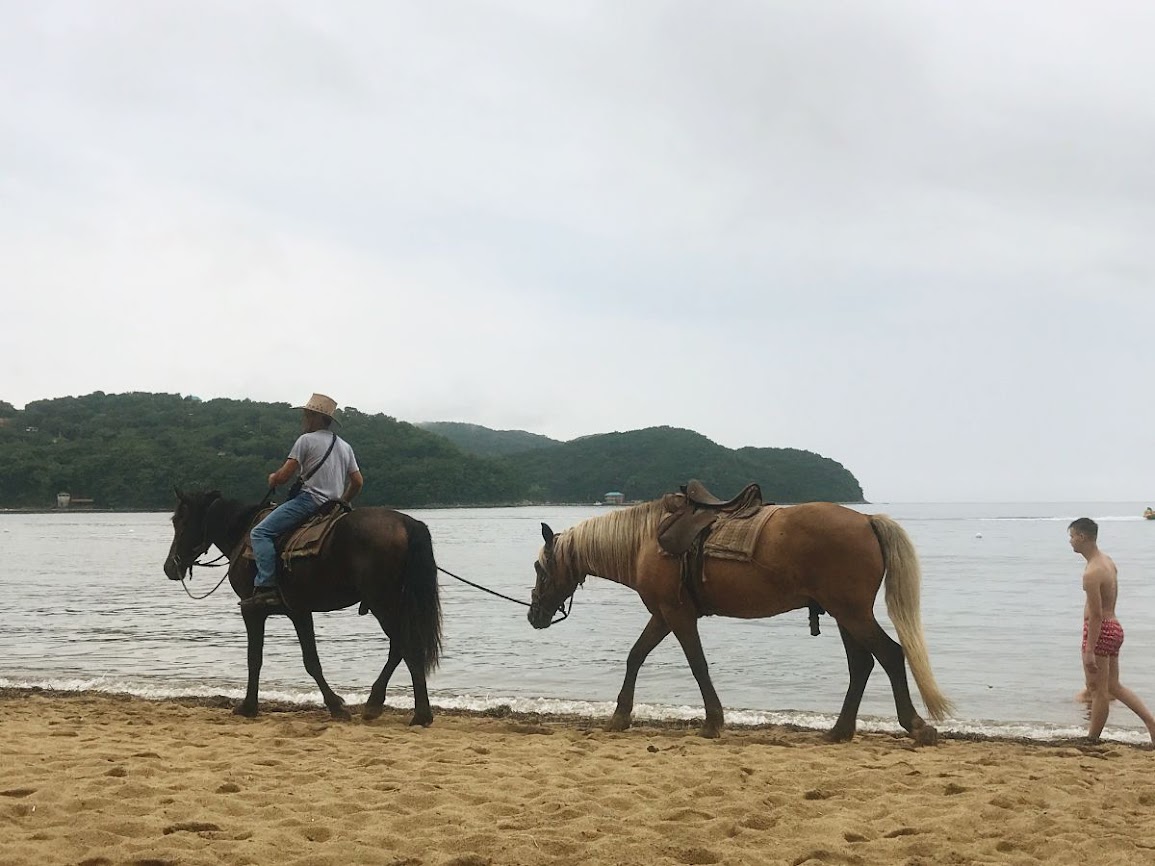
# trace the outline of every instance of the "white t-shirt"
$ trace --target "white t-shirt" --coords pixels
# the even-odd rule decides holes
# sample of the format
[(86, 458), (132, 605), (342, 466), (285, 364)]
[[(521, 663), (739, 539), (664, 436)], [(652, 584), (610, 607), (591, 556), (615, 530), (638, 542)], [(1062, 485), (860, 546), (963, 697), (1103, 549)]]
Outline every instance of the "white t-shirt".
[[(327, 501), (340, 498), (346, 487), (348, 476), (359, 469), (353, 450), (347, 442), (337, 437), (331, 453), (321, 466), (304, 484), (304, 492), (309, 494), (320, 505)], [(299, 462), (301, 475), (306, 475), (316, 467), (324, 457), (335, 434), (328, 430), (320, 430), (302, 434), (296, 441), (287, 457)]]

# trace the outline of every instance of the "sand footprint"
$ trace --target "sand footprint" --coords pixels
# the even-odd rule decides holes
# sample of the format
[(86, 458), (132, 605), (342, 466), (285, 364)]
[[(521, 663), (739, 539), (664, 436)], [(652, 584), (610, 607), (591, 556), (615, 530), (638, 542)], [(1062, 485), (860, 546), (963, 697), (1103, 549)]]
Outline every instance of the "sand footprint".
[(824, 849), (816, 849), (802, 855), (791, 862), (791, 866), (801, 866), (810, 862), (827, 863), (860, 864), (864, 862), (862, 857)]
[(778, 823), (777, 819), (769, 815), (755, 814), (747, 817), (739, 822), (743, 827), (754, 830), (761, 831), (770, 829)]
[(692, 847), (674, 851), (671, 856), (679, 862), (691, 866), (707, 866), (721, 862), (721, 856), (707, 848), (701, 847)]
[(179, 822), (165, 827), (162, 831), (164, 835), (168, 835), (178, 832), (190, 832), (194, 833), (209, 832), (219, 832), (221, 829), (218, 825), (206, 822), (188, 821), (184, 822)]
[(475, 853), (469, 853), (463, 855), (457, 856), (444, 862), (444, 866), (489, 866), (492, 862), (491, 858), (485, 857)]

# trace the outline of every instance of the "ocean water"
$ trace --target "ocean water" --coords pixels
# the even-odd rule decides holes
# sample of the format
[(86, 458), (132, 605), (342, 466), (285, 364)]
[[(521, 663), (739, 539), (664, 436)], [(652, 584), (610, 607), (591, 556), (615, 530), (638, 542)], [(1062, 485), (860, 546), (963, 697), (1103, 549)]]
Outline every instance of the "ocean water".
[[(936, 678), (958, 710), (941, 728), (962, 732), (1043, 738), (1079, 736), (1085, 731), (1085, 711), (1071, 699), (1081, 686), (1082, 560), (1067, 545), (1066, 525), (1078, 515), (1100, 521), (1100, 543), (1121, 568), (1119, 614), (1126, 630), (1121, 680), (1155, 706), (1155, 522), (1141, 519), (1144, 502), (1030, 504), (886, 504), (862, 506), (863, 511), (888, 513), (907, 528), (923, 561), (923, 622)], [(149, 697), (244, 694), (245, 635), (235, 598), (226, 587), (203, 601), (193, 601), (161, 572), (172, 534), (168, 514), (0, 513), (0, 686), (122, 691)], [(570, 619), (541, 632), (530, 628), (523, 608), (441, 576), (445, 650), (441, 668), (429, 679), (434, 706), (481, 709), (506, 704), (513, 709), (609, 716), (624, 673), (626, 653), (649, 618), (638, 597), (628, 588), (592, 576), (578, 592)], [(730, 724), (791, 723), (823, 728), (833, 723), (848, 684), (845, 657), (834, 620), (823, 616), (823, 635), (810, 637), (805, 610), (766, 620), (704, 619), (701, 628), (707, 659)], [(542, 520), (559, 530), (604, 511), (592, 506), (410, 511), (430, 526), (438, 563), (450, 571), (514, 597), (529, 599)], [(372, 617), (357, 617), (355, 609), (317, 615), (318, 648), (329, 683), (350, 702), (362, 702), (385, 659), (388, 645)], [(676, 640), (671, 636), (650, 657), (638, 678), (636, 715), (649, 718), (701, 718), (701, 697)], [(269, 620), (261, 697), (319, 705), (319, 695), (303, 668), (291, 624), (279, 616)], [(888, 680), (876, 666), (859, 714), (862, 728), (898, 730)], [(1116, 703), (1105, 736), (1128, 743), (1147, 740), (1138, 718)], [(412, 706), (409, 677), (403, 665), (394, 676), (387, 701), (392, 706)], [(198, 595), (213, 587), (221, 572), (199, 569), (189, 587)], [(893, 635), (880, 592), (877, 615)]]

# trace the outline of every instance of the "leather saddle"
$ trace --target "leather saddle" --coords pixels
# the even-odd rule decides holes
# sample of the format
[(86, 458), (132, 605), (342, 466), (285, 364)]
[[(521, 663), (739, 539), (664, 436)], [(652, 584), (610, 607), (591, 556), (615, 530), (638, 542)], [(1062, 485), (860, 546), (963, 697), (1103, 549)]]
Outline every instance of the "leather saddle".
[[(762, 510), (764, 504), (759, 484), (751, 483), (730, 500), (724, 500), (711, 493), (700, 481), (691, 480), (676, 493), (663, 496), (663, 507), (668, 513), (658, 526), (658, 543), (664, 551), (681, 559), (681, 575), (683, 583), (699, 612), (705, 616), (711, 613), (704, 605), (697, 587), (704, 579), (704, 560), (706, 541), (714, 524), (721, 519), (741, 519), (754, 517)], [(820, 635), (819, 616), (825, 612), (823, 607), (811, 598), (808, 602), (810, 633), (814, 636)]]
[[(332, 500), (325, 503), (318, 512), (296, 528), (277, 537), (275, 543), (278, 559), (278, 573), (283, 575), (291, 571), (292, 560), (314, 556), (320, 553), (324, 545), (336, 523), (352, 510), (351, 506), (339, 500)], [(246, 532), (241, 555), (249, 559), (253, 558), (251, 540)], [(270, 507), (258, 513), (253, 521), (253, 526), (274, 509)]]
[(760, 486), (756, 483), (749, 484), (740, 493), (728, 500), (721, 499), (713, 494), (698, 480), (691, 480), (680, 488), (680, 493), (666, 495), (663, 499), (663, 506), (668, 513), (658, 526), (658, 543), (670, 555), (679, 556), (686, 554), (705, 531), (721, 518), (739, 518), (753, 516), (764, 506)]

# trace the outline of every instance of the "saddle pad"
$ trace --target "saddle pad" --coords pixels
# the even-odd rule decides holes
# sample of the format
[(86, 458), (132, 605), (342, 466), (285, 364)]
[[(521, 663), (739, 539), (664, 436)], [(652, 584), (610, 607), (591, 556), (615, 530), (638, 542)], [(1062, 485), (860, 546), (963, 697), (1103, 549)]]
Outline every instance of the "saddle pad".
[[(293, 559), (311, 556), (318, 554), (336, 523), (347, 514), (342, 508), (334, 508), (311, 518), (287, 536), (283, 542), (278, 540), (277, 547), (281, 559), (286, 565)], [(251, 540), (246, 533), (242, 556), (248, 559), (253, 559)], [(262, 520), (272, 509), (270, 508), (260, 513), (254, 521), (254, 525)]]
[(745, 561), (750, 561), (761, 529), (780, 507), (776, 505), (766, 505), (750, 516), (721, 518), (714, 523), (706, 538), (703, 552), (708, 557)]

